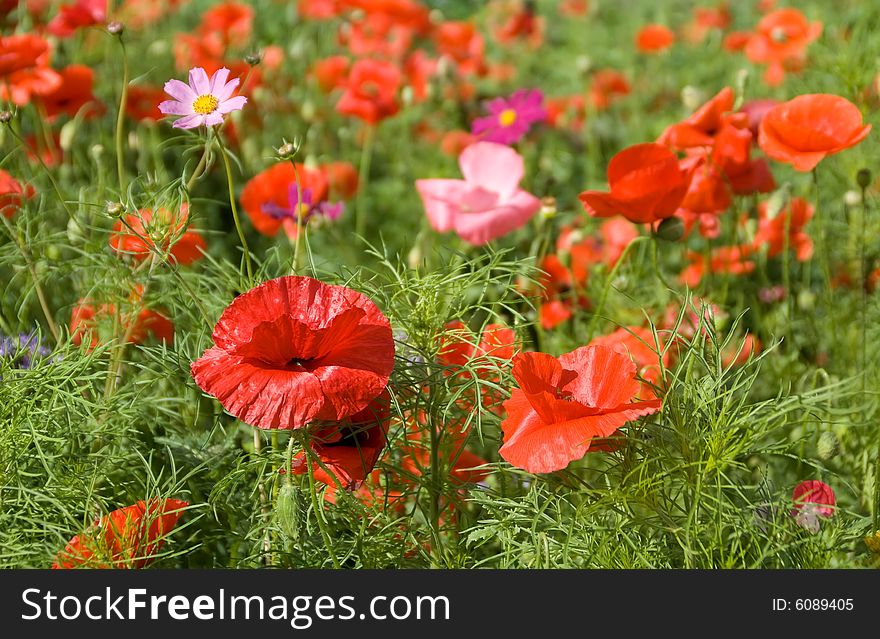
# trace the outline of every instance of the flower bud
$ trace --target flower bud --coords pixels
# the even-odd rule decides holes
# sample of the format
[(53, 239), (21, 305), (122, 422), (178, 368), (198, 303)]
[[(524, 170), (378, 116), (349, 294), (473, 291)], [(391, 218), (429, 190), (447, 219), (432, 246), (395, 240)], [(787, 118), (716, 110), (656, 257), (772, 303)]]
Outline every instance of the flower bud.
[(299, 489), (295, 486), (291, 484), (283, 484), (280, 489), (276, 500), (275, 509), (275, 522), (283, 533), (289, 538), (296, 540), (299, 536), (301, 519)]
[(671, 242), (679, 242), (684, 236), (684, 223), (679, 217), (670, 217), (661, 221), (655, 233), (656, 237)]
[(862, 168), (857, 172), (856, 177), (856, 182), (860, 188), (865, 189), (871, 184), (872, 178), (871, 171), (866, 168)]
[(119, 21), (112, 21), (106, 25), (107, 30), (110, 34), (118, 36), (123, 33), (125, 28), (123, 23)]
[(4, 124), (8, 123), (12, 120), (13, 116), (12, 112), (7, 110), (2, 110), (4, 111), (0, 111), (0, 123)]
[(556, 216), (557, 212), (557, 205), (556, 198), (552, 196), (544, 196), (541, 200), (540, 216), (545, 219), (550, 219)]
[(125, 212), (125, 208), (123, 204), (119, 202), (107, 202), (105, 210), (108, 216), (114, 218), (118, 218), (122, 216)]
[(836, 435), (833, 432), (828, 431), (821, 433), (817, 446), (818, 457), (824, 461), (827, 461), (837, 456), (840, 451), (840, 442)]
[(252, 52), (247, 54), (244, 59), (247, 64), (252, 67), (259, 65), (262, 60), (262, 52), (256, 51), (258, 52)]

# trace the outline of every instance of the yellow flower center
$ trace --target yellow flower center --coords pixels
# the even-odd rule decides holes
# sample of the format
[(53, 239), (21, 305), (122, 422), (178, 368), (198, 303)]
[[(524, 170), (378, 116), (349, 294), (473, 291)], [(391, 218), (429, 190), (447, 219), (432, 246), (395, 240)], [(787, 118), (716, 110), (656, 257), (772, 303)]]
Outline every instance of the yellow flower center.
[(207, 115), (213, 112), (217, 107), (219, 103), (218, 99), (214, 96), (210, 94), (205, 94), (200, 96), (193, 102), (192, 107), (195, 113), (203, 115)]
[(498, 119), (500, 124), (505, 127), (511, 126), (515, 122), (517, 118), (517, 112), (513, 109), (506, 109), (501, 112)]

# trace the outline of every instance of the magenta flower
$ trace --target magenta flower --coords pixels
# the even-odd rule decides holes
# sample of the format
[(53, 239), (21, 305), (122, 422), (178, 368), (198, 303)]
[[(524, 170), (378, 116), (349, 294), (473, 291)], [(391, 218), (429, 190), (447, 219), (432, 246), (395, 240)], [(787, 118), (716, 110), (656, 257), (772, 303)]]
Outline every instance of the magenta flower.
[(238, 77), (227, 83), (230, 70), (222, 67), (209, 79), (205, 70), (199, 66), (189, 71), (189, 85), (175, 79), (169, 80), (164, 87), (165, 92), (175, 99), (159, 103), (159, 108), (162, 114), (184, 116), (173, 122), (173, 127), (189, 129), (203, 125), (213, 126), (221, 123), (225, 115), (233, 111), (242, 109), (247, 100), (244, 96), (230, 97), (239, 83)]
[(437, 232), (453, 231), (469, 244), (482, 245), (524, 225), (540, 208), (540, 199), (518, 187), (524, 173), (524, 163), (522, 157), (510, 147), (491, 142), (477, 142), (464, 149), (459, 158), (459, 165), (465, 180), (445, 179), (422, 179), (416, 181), (416, 187), (422, 199), (429, 222)]
[(488, 102), (487, 107), (490, 115), (474, 120), (472, 127), (472, 133), (478, 136), (482, 141), (495, 142), (503, 144), (512, 144), (520, 140), (528, 131), (533, 124), (546, 119), (547, 114), (543, 106), (544, 97), (540, 90), (533, 89), (519, 89), (508, 98), (497, 98)]

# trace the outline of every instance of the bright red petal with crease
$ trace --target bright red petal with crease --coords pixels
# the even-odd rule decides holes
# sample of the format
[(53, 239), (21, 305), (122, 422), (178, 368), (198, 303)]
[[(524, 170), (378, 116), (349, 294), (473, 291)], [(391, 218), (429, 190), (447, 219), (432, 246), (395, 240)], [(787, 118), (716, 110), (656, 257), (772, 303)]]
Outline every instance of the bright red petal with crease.
[(564, 390), (570, 392), (577, 401), (587, 406), (605, 409), (613, 408), (630, 401), (639, 392), (639, 382), (635, 380), (636, 366), (627, 355), (617, 352), (609, 346), (598, 345), (582, 347), (561, 356), (559, 360), (566, 369), (578, 371), (576, 378), (564, 386)]
[(214, 347), (206, 351), (204, 355), (191, 366), (193, 376), (197, 384), (206, 392), (216, 397), (227, 411), (244, 422), (262, 428), (296, 429), (304, 426), (323, 408), (325, 400), (322, 384), (312, 373), (286, 371), (262, 366), (257, 362), (229, 354), (221, 348)]

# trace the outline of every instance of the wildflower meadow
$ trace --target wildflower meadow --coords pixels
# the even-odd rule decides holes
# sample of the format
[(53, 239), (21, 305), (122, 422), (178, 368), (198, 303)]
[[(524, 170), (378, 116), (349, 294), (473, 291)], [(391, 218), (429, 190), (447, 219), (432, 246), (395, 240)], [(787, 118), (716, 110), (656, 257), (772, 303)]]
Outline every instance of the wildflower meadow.
[(637, 0), (226, 0), (0, 0), (0, 567), (14, 568), (880, 568), (880, 131), (880, 4), (859, 0)]

